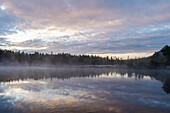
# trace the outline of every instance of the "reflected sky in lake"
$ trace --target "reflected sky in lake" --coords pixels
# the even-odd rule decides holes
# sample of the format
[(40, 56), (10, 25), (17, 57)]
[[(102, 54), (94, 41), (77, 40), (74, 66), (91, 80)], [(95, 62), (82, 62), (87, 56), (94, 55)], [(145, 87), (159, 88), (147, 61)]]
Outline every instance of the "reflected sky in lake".
[[(53, 71), (53, 73), (55, 75), (60, 72), (60, 77), (55, 76), (55, 77), (51, 75), (52, 73), (46, 73), (49, 77), (45, 76), (44, 78), (42, 75), (46, 75), (41, 71), (32, 74), (41, 78), (42, 79), (33, 78), (29, 77), (27, 78), (24, 74), (24, 80), (21, 74), (13, 73), (16, 75), (8, 75), (4, 79), (9, 80), (0, 83), (0, 113), (48, 113), (91, 113), (95, 112), (100, 113), (133, 113), (131, 112), (140, 113), (169, 113), (170, 109), (170, 95), (166, 94), (162, 89), (163, 81), (157, 80), (158, 76), (150, 77), (149, 74), (154, 72), (147, 72), (143, 75), (138, 72), (131, 72), (131, 76), (129, 76), (129, 72), (125, 72), (128, 70), (119, 71), (113, 70), (105, 70), (97, 69), (98, 70), (91, 69), (90, 73), (83, 69), (77, 70), (67, 71), (68, 73), (63, 73), (64, 79), (61, 77), (63, 72)], [(17, 77), (19, 76), (23, 79), (11, 79), (10, 76), (14, 76)], [(76, 72), (81, 76), (74, 76)], [(69, 77), (65, 76), (70, 73)]]

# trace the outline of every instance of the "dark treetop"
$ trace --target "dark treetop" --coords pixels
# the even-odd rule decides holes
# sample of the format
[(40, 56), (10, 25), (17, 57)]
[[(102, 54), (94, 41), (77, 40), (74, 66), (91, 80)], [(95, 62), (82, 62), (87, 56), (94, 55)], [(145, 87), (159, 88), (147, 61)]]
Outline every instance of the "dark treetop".
[(16, 52), (9, 50), (0, 50), (0, 64), (3, 65), (114, 65), (114, 67), (129, 68), (169, 68), (170, 62), (170, 46), (166, 45), (164, 48), (159, 51), (154, 53), (152, 56), (144, 58), (140, 58), (123, 60), (119, 58), (112, 58), (107, 57), (103, 58), (98, 56), (90, 55), (92, 56), (86, 55), (72, 55), (68, 53), (63, 53), (53, 54), (51, 51), (51, 54), (47, 54), (41, 53), (36, 52), (32, 54), (25, 53), (20, 51)]

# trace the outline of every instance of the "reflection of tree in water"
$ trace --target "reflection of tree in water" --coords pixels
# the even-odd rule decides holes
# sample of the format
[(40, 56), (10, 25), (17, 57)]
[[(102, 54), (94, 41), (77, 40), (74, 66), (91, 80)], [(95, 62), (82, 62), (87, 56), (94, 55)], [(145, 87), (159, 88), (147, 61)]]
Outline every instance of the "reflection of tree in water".
[(164, 83), (162, 89), (163, 87), (163, 89), (168, 95), (170, 92), (170, 78), (168, 78)]
[(20, 70), (16, 69), (10, 70), (0, 70), (1, 71), (0, 76), (0, 82), (6, 82), (23, 80), (27, 79), (31, 79), (38, 80), (51, 78), (51, 80), (54, 78), (65, 80), (65, 79), (69, 79), (73, 77), (80, 77), (78, 78), (87, 77), (98, 77), (102, 75), (102, 74), (114, 76), (118, 75), (118, 74), (123, 77), (126, 76), (129, 78), (134, 78), (137, 80), (143, 79), (146, 76), (150, 77), (153, 80), (157, 80), (162, 82), (163, 84), (164, 82), (163, 88), (165, 92), (169, 93), (170, 91), (170, 80), (168, 79), (170, 74), (170, 72), (169, 71), (157, 70), (136, 70), (130, 69), (132, 70), (121, 69), (117, 69), (101, 68), (73, 68), (69, 67), (71, 68), (67, 68), (49, 69), (30, 69)]
[(108, 69), (104, 69), (88, 68), (60, 68), (58, 69), (36, 69), (20, 70), (5, 70), (1, 70), (0, 77), (0, 82), (7, 82), (19, 80), (31, 79), (38, 80), (51, 78), (56, 78), (64, 80), (65, 79), (69, 79), (73, 77), (80, 77), (78, 78), (87, 77), (98, 77), (103, 74), (107, 74), (112, 70)]

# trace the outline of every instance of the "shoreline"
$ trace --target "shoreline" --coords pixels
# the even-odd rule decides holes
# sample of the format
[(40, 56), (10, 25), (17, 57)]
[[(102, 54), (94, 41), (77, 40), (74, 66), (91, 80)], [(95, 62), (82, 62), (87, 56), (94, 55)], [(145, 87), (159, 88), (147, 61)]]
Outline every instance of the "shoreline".
[(13, 69), (11, 68), (15, 69), (13, 68), (17, 69), (21, 68), (21, 69), (25, 68), (32, 69), (70, 69), (77, 68), (84, 69), (82, 68), (86, 69), (84, 68), (89, 69), (87, 68), (91, 69), (89, 68), (100, 69), (105, 69), (120, 70), (143, 70), (158, 71), (170, 71), (170, 70), (169, 66), (168, 68), (164, 67), (166, 68), (145, 68), (141, 67), (141, 68), (128, 67), (124, 65), (0, 65), (0, 70), (3, 69), (8, 68), (9, 70), (9, 68)]

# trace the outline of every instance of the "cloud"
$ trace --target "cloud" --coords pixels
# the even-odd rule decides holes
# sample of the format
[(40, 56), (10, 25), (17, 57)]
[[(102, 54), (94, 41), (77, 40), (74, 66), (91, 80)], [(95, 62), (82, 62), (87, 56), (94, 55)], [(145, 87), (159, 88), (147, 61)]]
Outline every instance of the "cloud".
[(0, 37), (0, 47), (4, 47), (8, 45), (10, 45), (10, 44), (9, 40), (8, 42), (6, 38)]
[(17, 30), (19, 30), (17, 26), (18, 21), (19, 22), (23, 22), (22, 19), (20, 19), (15, 16), (10, 15), (5, 11), (0, 9), (0, 35), (8, 35), (12, 34), (17, 33)]
[(40, 0), (42, 1), (36, 0), (0, 0), (0, 4), (1, 4), (7, 8), (4, 10), (0, 10), (1, 15), (0, 16), (0, 36), (7, 38), (11, 45), (6, 44), (6, 48), (22, 48), (24, 51), (24, 48), (31, 51), (35, 49), (41, 51), (68, 52), (74, 54), (105, 54), (138, 53), (149, 53), (158, 50), (166, 44), (170, 43), (169, 37), (170, 25), (170, 13), (169, 15), (170, 7), (170, 0), (130, 0), (126, 1), (122, 0), (85, 0)]

